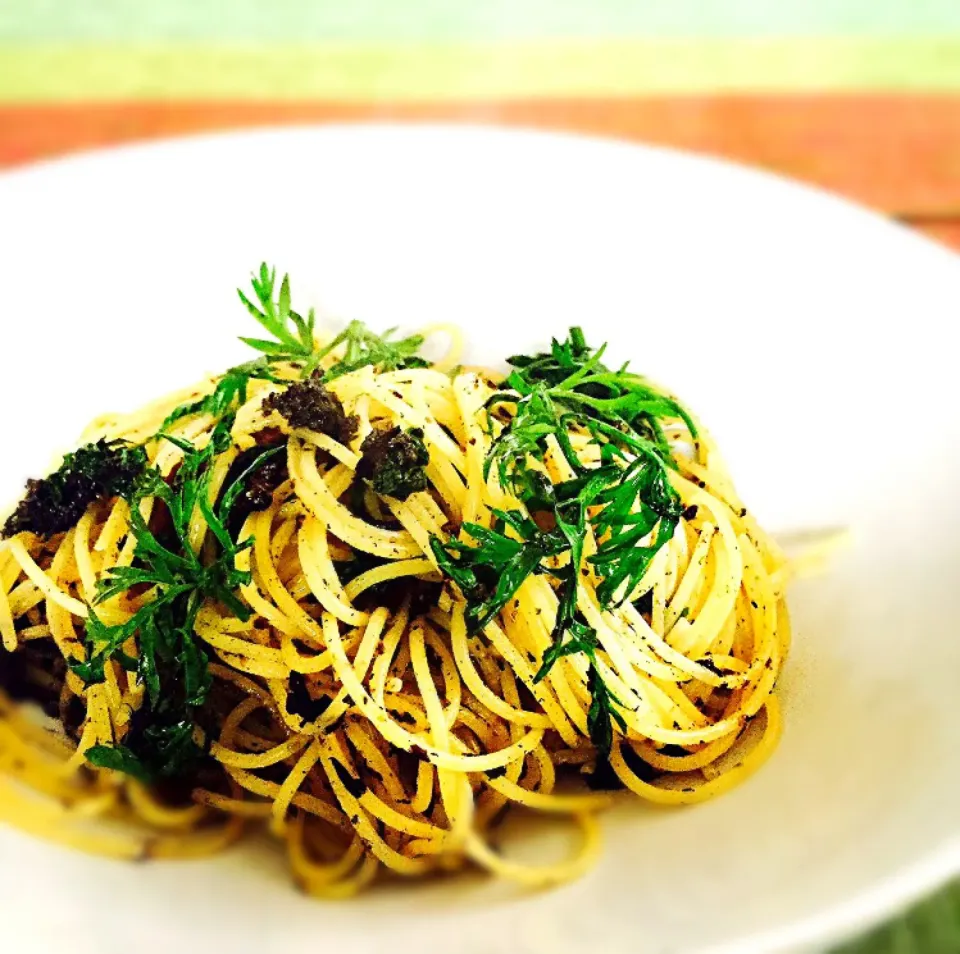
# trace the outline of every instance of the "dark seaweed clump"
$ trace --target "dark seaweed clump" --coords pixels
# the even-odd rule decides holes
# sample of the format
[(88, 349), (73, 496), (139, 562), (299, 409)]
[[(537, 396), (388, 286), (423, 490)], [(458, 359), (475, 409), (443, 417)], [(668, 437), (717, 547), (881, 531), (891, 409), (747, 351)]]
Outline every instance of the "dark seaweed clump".
[(28, 530), (43, 538), (71, 529), (81, 518), (90, 504), (97, 500), (127, 493), (147, 465), (147, 457), (143, 448), (125, 443), (101, 440), (67, 455), (59, 469), (53, 474), (43, 479), (27, 481), (25, 496), (3, 526), (3, 537), (10, 537)]
[(268, 412), (277, 411), (293, 429), (306, 429), (324, 434), (347, 446), (356, 436), (358, 424), (358, 416), (346, 414), (339, 398), (325, 387), (321, 372), (317, 371), (305, 380), (293, 384), (284, 391), (269, 395), (263, 402), (263, 409)]
[(403, 432), (398, 426), (387, 430), (375, 430), (366, 438), (361, 446), (362, 456), (357, 468), (357, 476), (368, 481), (376, 493), (404, 500), (414, 493), (426, 490), (428, 483), (425, 467), (429, 462), (429, 454), (423, 441), (423, 431), (416, 427)]

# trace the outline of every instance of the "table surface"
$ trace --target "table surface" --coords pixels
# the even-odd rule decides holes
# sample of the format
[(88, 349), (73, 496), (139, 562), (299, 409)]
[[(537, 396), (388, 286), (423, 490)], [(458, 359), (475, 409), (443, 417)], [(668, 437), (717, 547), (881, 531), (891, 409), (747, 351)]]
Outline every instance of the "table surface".
[[(595, 134), (698, 151), (760, 166), (846, 195), (960, 249), (960, 4), (955, 0), (676, 0), (644, 4), (634, 0), (377, 0), (231, 0), (228, 18), (220, 1), (179, 0), (5, 0), (0, 5), (0, 168), (93, 148), (195, 132), (291, 123), (367, 119), (472, 121)], [(858, 944), (857, 951), (939, 954), (960, 950), (960, 892), (959, 888), (934, 898), (899, 921)]]

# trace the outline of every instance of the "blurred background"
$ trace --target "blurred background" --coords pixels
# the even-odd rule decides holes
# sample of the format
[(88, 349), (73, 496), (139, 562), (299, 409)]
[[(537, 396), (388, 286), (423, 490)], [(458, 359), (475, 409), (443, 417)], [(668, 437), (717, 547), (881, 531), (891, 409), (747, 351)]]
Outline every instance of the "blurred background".
[[(198, 132), (280, 124), (369, 120), (449, 120), (536, 127), (680, 147), (766, 168), (840, 193), (960, 249), (960, 0), (270, 0), (0, 0), (0, 169), (94, 148)], [(960, 953), (960, 891), (946, 892), (856, 946), (857, 951)]]
[(960, 4), (954, 0), (481, 0), (230, 0), (3, 0), (0, 9), (0, 162), (7, 167), (90, 147), (207, 130), (282, 123), (370, 119), (448, 119), (533, 126), (672, 145), (736, 159), (822, 185), (881, 210), (957, 247), (960, 241)]

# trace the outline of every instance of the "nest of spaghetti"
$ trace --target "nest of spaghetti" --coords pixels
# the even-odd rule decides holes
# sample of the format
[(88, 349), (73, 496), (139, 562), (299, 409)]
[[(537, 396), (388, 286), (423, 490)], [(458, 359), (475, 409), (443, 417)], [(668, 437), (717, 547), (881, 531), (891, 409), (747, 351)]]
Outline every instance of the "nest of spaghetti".
[[(375, 336), (357, 323), (327, 342), (289, 306), (289, 287), (262, 269), (249, 308), (278, 343), (259, 341), (264, 357), (129, 414), (98, 418), (53, 475), (30, 483), (0, 542), (0, 818), (38, 835), (100, 854), (128, 858), (195, 856), (222, 850), (252, 826), (266, 826), (285, 846), (296, 883), (313, 895), (343, 897), (383, 875), (420, 876), (476, 865), (533, 887), (557, 883), (584, 872), (599, 851), (597, 813), (617, 798), (681, 806), (716, 796), (743, 780), (768, 757), (780, 733), (775, 687), (788, 647), (784, 558), (741, 503), (712, 439), (671, 395), (624, 368), (612, 372), (576, 328), (545, 352), (512, 357), (508, 376), (457, 366), (456, 349), (435, 363), (419, 356), (424, 337)], [(564, 859), (520, 863), (498, 843), (498, 823), (510, 808), (550, 814), (579, 830), (576, 848)]]

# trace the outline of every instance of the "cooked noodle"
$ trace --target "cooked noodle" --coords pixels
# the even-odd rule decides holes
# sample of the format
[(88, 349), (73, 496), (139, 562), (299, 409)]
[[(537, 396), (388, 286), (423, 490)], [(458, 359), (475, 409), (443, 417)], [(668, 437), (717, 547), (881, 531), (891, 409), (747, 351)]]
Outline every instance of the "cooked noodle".
[[(135, 562), (129, 503), (119, 498), (94, 503), (74, 528), (46, 539), (25, 531), (0, 544), (0, 669), (22, 653), (20, 678), (45, 697), (58, 728), (40, 727), (29, 709), (0, 693), (0, 818), (27, 831), (83, 850), (118, 858), (189, 857), (220, 851), (253, 825), (266, 825), (285, 846), (296, 883), (315, 896), (343, 897), (361, 890), (382, 872), (415, 877), (472, 864), (527, 885), (544, 886), (577, 876), (594, 860), (600, 840), (595, 816), (617, 796), (583, 785), (599, 761), (589, 732), (591, 697), (584, 657), (566, 654), (540, 682), (535, 679), (559, 609), (554, 580), (545, 573), (530, 574), (507, 605), (478, 633), (468, 631), (463, 593), (448, 581), (433, 605), (411, 611), (411, 598), (377, 602), (389, 581), (394, 595), (443, 578), (429, 540), (456, 536), (465, 521), (491, 526), (491, 508), (522, 507), (483, 464), (503, 420), (488, 423), (484, 406), (496, 390), (495, 377), (481, 370), (454, 370), (457, 353), (430, 367), (384, 371), (367, 366), (329, 381), (329, 388), (360, 424), (348, 446), (323, 433), (294, 428), (262, 402), (282, 385), (254, 378), (233, 422), (229, 445), (213, 458), (211, 492), (220, 493), (234, 460), (268, 428), (285, 434), (288, 477), (242, 527), (254, 544), (236, 559), (252, 575), (238, 595), (252, 612), (245, 622), (212, 599), (196, 615), (195, 636), (209, 656), (215, 729), (194, 730), (212, 760), (187, 786), (147, 785), (117, 771), (90, 766), (83, 755), (94, 746), (122, 743), (145, 702), (145, 685), (115, 659), (106, 663), (103, 682), (88, 685), (61, 662), (87, 659), (84, 622), (109, 571)], [(789, 644), (784, 558), (741, 503), (711, 437), (676, 418), (663, 421), (677, 467), (670, 477), (685, 509), (673, 536), (658, 552), (630, 601), (605, 607), (589, 562), (578, 580), (577, 607), (598, 638), (597, 669), (617, 700), (626, 731), (615, 725), (609, 768), (626, 790), (662, 806), (690, 804), (721, 794), (756, 770), (775, 746), (781, 724), (774, 690)], [(364, 437), (381, 425), (423, 429), (429, 487), (403, 500), (376, 495), (355, 476)], [(494, 827), (508, 805), (567, 819), (579, 833), (572, 858), (530, 867), (500, 853)], [(170, 479), (186, 453), (177, 443), (150, 438), (175, 408), (213, 391), (216, 379), (126, 416), (100, 417), (83, 439), (145, 441), (150, 463)], [(216, 423), (209, 414), (187, 414), (168, 427), (169, 435), (203, 448)], [(130, 590), (93, 607), (100, 618), (114, 624), (129, 619), (150, 595)], [(326, 707), (309, 720), (291, 711), (292, 677)], [(544, 470), (554, 484), (570, 478), (562, 454), (552, 445), (544, 457)], [(209, 532), (198, 509), (190, 541), (201, 552)], [(341, 572), (359, 554), (376, 559), (352, 578)], [(588, 527), (584, 554), (596, 553), (597, 541)], [(586, 463), (593, 451), (571, 434)], [(136, 634), (124, 651), (137, 658)]]

